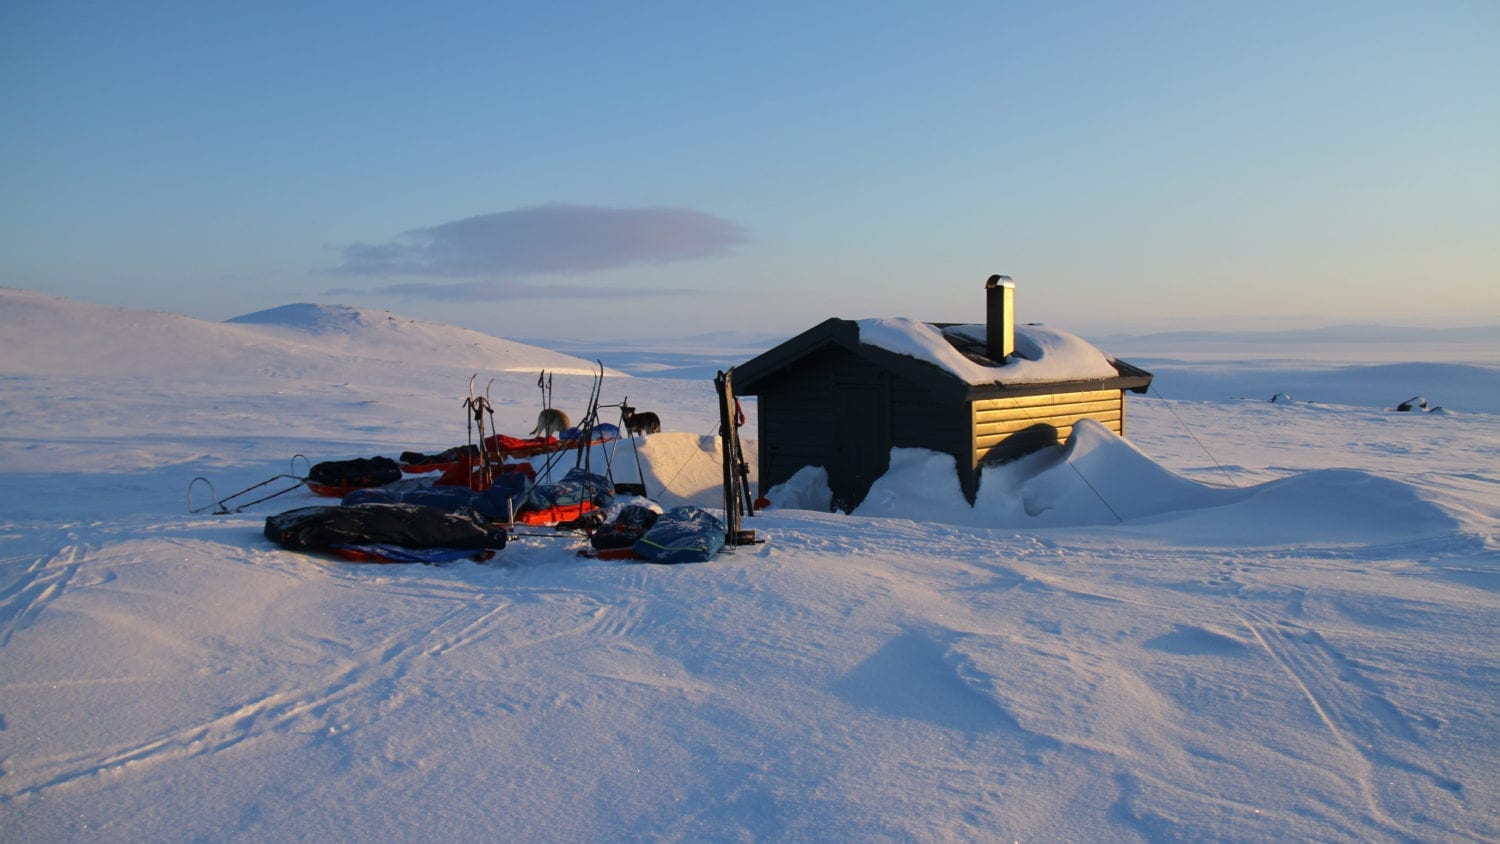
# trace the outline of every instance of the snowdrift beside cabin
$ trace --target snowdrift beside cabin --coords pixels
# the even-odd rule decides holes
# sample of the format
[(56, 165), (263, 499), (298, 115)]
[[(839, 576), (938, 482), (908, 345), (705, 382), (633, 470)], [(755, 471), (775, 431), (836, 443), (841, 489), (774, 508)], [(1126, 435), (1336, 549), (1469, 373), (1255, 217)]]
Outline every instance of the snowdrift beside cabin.
[(766, 492), (765, 497), (772, 507), (780, 509), (792, 509), (830, 512), (832, 508), (833, 494), (830, 487), (827, 470), (821, 466), (804, 466), (795, 472), (786, 482), (774, 486)]
[[(1172, 535), (1189, 535), (1204, 544), (1255, 545), (1259, 540), (1312, 542), (1374, 536), (1393, 541), (1418, 535), (1438, 535), (1461, 530), (1459, 521), (1406, 484), (1354, 469), (1320, 469), (1245, 488), (1208, 486), (1176, 475), (1094, 420), (1080, 420), (1064, 448), (1044, 450), (1004, 465), (985, 467), (974, 507), (968, 505), (959, 489), (953, 456), (921, 449), (892, 449), (890, 470), (873, 484), (869, 494), (853, 515), (983, 527), (1020, 529), (1172, 523)], [(794, 507), (799, 503), (826, 500), (816, 490), (817, 470), (805, 470), (777, 491)]]

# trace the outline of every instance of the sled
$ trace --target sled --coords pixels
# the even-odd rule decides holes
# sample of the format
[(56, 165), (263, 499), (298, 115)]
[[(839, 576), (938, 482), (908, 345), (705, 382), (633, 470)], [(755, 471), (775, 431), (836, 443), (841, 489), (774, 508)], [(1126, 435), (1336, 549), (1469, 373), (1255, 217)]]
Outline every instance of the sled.
[(500, 434), (486, 438), (485, 445), (491, 453), (510, 458), (524, 458), (562, 451), (578, 449), (585, 445), (591, 446), (602, 445), (619, 439), (619, 428), (606, 422), (592, 426), (590, 437), (586, 442), (579, 428), (570, 428), (556, 436), (523, 438)]
[[(484, 452), (490, 456), (492, 466), (498, 471), (506, 471), (504, 460), (523, 460), (533, 457), (578, 449), (585, 443), (576, 428), (563, 432), (562, 436), (536, 437), (518, 437), (501, 434), (490, 435), (484, 439)], [(479, 466), (480, 454), (476, 446), (457, 446), (435, 455), (406, 452), (401, 455), (401, 467), (404, 472), (415, 474), (441, 472), (445, 474), (454, 473), (458, 480), (438, 482), (464, 484), (462, 471), (467, 468), (472, 471)], [(618, 439), (618, 427), (611, 425), (603, 424), (595, 427), (588, 446), (608, 444)]]
[(362, 548), (365, 555), (384, 555), (394, 561), (398, 549), (404, 549), (417, 559), (423, 557), (413, 549), (463, 549), (471, 553), (505, 548), (508, 538), (506, 531), (489, 525), (473, 513), (451, 513), (419, 505), (403, 503), (364, 503), (351, 505), (303, 507), (267, 517), (263, 532), (267, 539), (289, 550), (335, 552), (346, 545)]
[(434, 481), (434, 485), (466, 487), (472, 490), (482, 492), (504, 475), (511, 474), (520, 475), (535, 481), (536, 475), (535, 471), (528, 463), (508, 464), (500, 463), (490, 465), (490, 483), (486, 484), (485, 474), (479, 466), (467, 463), (458, 463), (444, 469), (439, 477)]
[(400, 465), (386, 457), (377, 457), (323, 462), (310, 467), (306, 483), (310, 491), (319, 496), (340, 498), (355, 490), (380, 486), (400, 480), (402, 476)]
[(597, 509), (593, 502), (584, 501), (579, 503), (524, 510), (516, 513), (514, 517), (515, 523), (531, 526), (549, 526), (577, 519), (586, 513), (591, 512)]
[(403, 452), (400, 456), (399, 462), (404, 473), (417, 474), (446, 471), (458, 466), (477, 464), (480, 457), (478, 448), (471, 445), (450, 448), (435, 455), (428, 455), (417, 452)]
[[(291, 474), (279, 474), (223, 498), (217, 498), (212, 483), (205, 477), (195, 477), (190, 483), (188, 489), (188, 511), (193, 514), (202, 513), (212, 508), (215, 515), (237, 514), (246, 508), (301, 488), (306, 482), (306, 476), (297, 474), (297, 462), (299, 458), (310, 467), (310, 460), (300, 453), (291, 458)], [(237, 504), (231, 510), (229, 503), (262, 488), (272, 485), (279, 481), (291, 481), (289, 485), (258, 498)], [(196, 508), (193, 503), (193, 490), (200, 482), (207, 487), (210, 501)]]

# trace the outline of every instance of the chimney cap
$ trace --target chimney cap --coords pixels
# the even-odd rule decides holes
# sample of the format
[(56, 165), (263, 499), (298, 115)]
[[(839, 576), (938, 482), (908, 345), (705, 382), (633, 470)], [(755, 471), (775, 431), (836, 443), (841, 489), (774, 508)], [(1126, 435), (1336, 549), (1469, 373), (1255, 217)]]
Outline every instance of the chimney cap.
[(990, 276), (986, 283), (986, 289), (992, 289), (998, 287), (1014, 288), (1014, 283), (1010, 277), (1006, 275), (995, 274)]

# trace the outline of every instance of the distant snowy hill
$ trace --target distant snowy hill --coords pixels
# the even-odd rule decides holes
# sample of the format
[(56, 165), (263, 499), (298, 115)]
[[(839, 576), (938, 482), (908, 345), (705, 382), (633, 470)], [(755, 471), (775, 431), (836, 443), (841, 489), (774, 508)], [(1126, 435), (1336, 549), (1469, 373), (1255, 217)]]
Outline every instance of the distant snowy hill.
[(788, 339), (789, 335), (756, 332), (722, 331), (671, 338), (658, 337), (604, 340), (577, 338), (519, 339), (588, 359), (603, 358), (613, 367), (635, 376), (712, 380), (718, 372), (740, 364)]
[(1269, 400), (1272, 396), (1319, 404), (1392, 408), (1413, 397), (1424, 397), (1433, 405), (1455, 412), (1500, 414), (1500, 367), (1453, 363), (1396, 363), (1339, 366), (1268, 366), (1245, 363), (1205, 363), (1143, 358), (1131, 360), (1156, 374), (1153, 390), (1170, 399), (1218, 400), (1229, 399)]
[(584, 375), (595, 369), (591, 361), (470, 330), (377, 311), (337, 305), (293, 304), (214, 323), (169, 313), (100, 306), (13, 288), (0, 288), (0, 346), (8, 351), (0, 361), (0, 373), (131, 376), (152, 371), (223, 378), (236, 376), (301, 377), (342, 380), (378, 361), (402, 369), (430, 364), (489, 373), (549, 371)]
[[(11, 399), (5, 432), (13, 437), (108, 436), (120, 429), (152, 430), (155, 436), (101, 456), (99, 469), (145, 461), (169, 465), (204, 459), (203, 437), (228, 436), (245, 445), (241, 458), (256, 454), (281, 466), (296, 452), (320, 459), (369, 455), (372, 451), (439, 450), (465, 441), (474, 428), (462, 404), (471, 387), (489, 398), (495, 411), (485, 423), (507, 433), (523, 435), (533, 429), (543, 398), (536, 385), (539, 372), (549, 372), (554, 406), (578, 419), (588, 406), (598, 366), (592, 361), (474, 331), (379, 311), (338, 305), (292, 304), (215, 323), (170, 313), (104, 306), (12, 288), (0, 288), (0, 375), (24, 401)], [(669, 430), (709, 430), (715, 410), (711, 382), (668, 382), (653, 390), (633, 389), (634, 379), (606, 366), (605, 404), (628, 398), (645, 410), (671, 398), (693, 410), (662, 415)], [(43, 470), (53, 461), (46, 448), (0, 449), (0, 457), (16, 469)], [(352, 430), (364, 442), (353, 452), (329, 439)], [(230, 458), (221, 447), (206, 458), (213, 464)], [(267, 449), (267, 436), (281, 437), (286, 444)]]
[(1255, 343), (1291, 345), (1360, 343), (1367, 344), (1418, 344), (1468, 342), (1500, 344), (1500, 326), (1474, 326), (1447, 328), (1431, 328), (1356, 324), (1271, 331), (1223, 331), (1189, 330), (1162, 332), (1140, 335), (1117, 334), (1098, 337), (1102, 343)]
[(1386, 409), (1415, 396), (1425, 396), (1433, 404), (1458, 412), (1500, 413), (1500, 326), (1440, 329), (1358, 325), (1314, 329), (1227, 332), (1183, 331), (1135, 336), (1121, 335), (1092, 337), (1111, 352), (1155, 374), (1152, 392), (1174, 400), (1266, 399), (1279, 394), (1299, 401)]

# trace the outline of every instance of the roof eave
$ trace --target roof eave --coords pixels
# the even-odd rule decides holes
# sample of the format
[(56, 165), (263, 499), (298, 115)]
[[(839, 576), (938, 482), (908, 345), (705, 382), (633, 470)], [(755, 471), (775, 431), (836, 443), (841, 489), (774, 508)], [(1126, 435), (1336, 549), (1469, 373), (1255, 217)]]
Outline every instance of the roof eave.
[(790, 366), (819, 350), (831, 345), (842, 346), (857, 354), (860, 350), (857, 338), (857, 330), (852, 322), (836, 318), (830, 318), (733, 368), (735, 392), (740, 395), (757, 395), (761, 381)]
[(998, 398), (1017, 397), (1117, 389), (1145, 394), (1153, 378), (1148, 372), (1107, 378), (1013, 384), (1000, 383), (972, 385), (965, 396), (966, 400), (971, 401)]
[(1152, 375), (1121, 360), (1111, 361), (1119, 375), (1108, 378), (1017, 384), (994, 383), (973, 385), (946, 368), (914, 357), (860, 342), (857, 322), (838, 318), (830, 318), (734, 368), (734, 385), (737, 395), (758, 395), (762, 381), (825, 347), (839, 346), (921, 387), (940, 402), (957, 403), (989, 398), (1014, 397), (1106, 389), (1121, 389), (1144, 394), (1151, 383)]

